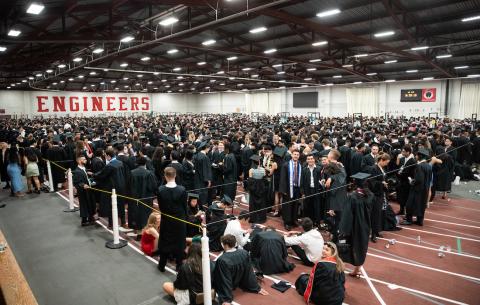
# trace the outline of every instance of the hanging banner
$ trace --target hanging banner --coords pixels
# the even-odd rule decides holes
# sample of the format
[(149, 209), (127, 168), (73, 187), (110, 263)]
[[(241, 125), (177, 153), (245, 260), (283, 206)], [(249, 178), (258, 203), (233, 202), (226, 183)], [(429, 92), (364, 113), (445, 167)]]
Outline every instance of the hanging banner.
[(401, 97), (400, 101), (403, 102), (435, 102), (436, 100), (436, 88), (427, 88), (425, 89), (405, 89), (401, 90)]

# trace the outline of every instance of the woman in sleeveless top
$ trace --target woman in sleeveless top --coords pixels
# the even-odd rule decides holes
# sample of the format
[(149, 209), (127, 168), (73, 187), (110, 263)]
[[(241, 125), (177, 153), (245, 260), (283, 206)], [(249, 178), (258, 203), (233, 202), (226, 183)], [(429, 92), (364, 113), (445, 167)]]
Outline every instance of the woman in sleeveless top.
[(146, 225), (142, 232), (141, 243), (141, 248), (145, 255), (150, 256), (155, 256), (158, 249), (159, 231), (158, 233), (160, 222), (160, 214), (156, 212), (152, 212), (149, 217)]

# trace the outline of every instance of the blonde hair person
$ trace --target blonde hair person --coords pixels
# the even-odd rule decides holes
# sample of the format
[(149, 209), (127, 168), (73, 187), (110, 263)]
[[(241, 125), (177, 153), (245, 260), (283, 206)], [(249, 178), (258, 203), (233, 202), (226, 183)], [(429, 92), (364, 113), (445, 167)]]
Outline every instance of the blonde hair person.
[(161, 215), (157, 212), (152, 212), (148, 218), (146, 226), (142, 229), (141, 244), (141, 248), (145, 255), (152, 256), (156, 255), (157, 249), (158, 251), (159, 230)]
[(296, 288), (298, 293), (303, 296), (304, 300), (308, 304), (312, 303), (316, 305), (325, 304), (342, 304), (345, 296), (345, 273), (344, 275), (345, 266), (342, 260), (339, 256), (337, 246), (332, 242), (325, 242), (322, 252), (322, 257), (311, 270), (310, 275), (302, 273), (295, 283)]

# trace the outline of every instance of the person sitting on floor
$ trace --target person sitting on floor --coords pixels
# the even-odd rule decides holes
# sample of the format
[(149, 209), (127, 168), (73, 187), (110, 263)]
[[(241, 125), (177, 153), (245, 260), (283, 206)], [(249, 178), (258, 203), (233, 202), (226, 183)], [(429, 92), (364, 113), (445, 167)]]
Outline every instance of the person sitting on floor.
[(249, 227), (249, 221), (250, 217), (247, 211), (241, 211), (238, 217), (228, 221), (224, 234), (225, 235), (229, 234), (234, 235), (236, 239), (237, 247), (242, 248), (250, 241), (249, 239), (252, 229), (248, 229), (246, 230), (242, 227)]
[(301, 227), (302, 225), (303, 233), (294, 231), (289, 232), (285, 240), (286, 245), (291, 248), (302, 261), (304, 265), (308, 266), (312, 266), (321, 258), (324, 241), (322, 236), (319, 231), (313, 228), (313, 223), (311, 219), (305, 216), (302, 220)]
[(266, 227), (264, 231), (259, 232), (254, 235), (251, 245), (251, 256), (253, 264), (257, 270), (257, 271), (267, 275), (290, 272), (295, 268), (294, 264), (288, 262), (288, 253), (284, 238), (272, 227)]
[(238, 287), (248, 292), (257, 293), (264, 295), (268, 295), (268, 292), (261, 288), (257, 282), (255, 274), (247, 251), (242, 249), (235, 249), (236, 241), (235, 236), (229, 234), (221, 237), (221, 242), (224, 252), (217, 258), (213, 275), (213, 285), (218, 295), (218, 303), (224, 305), (230, 305), (233, 300), (233, 290)]
[(216, 201), (211, 204), (208, 208), (206, 216), (207, 222), (207, 234), (209, 238), (209, 247), (210, 251), (214, 252), (218, 252), (222, 250), (220, 239), (224, 233), (227, 225), (227, 221), (228, 217), (225, 213), (225, 209), (233, 204), (232, 199), (228, 195), (224, 195), (221, 201)]
[(157, 253), (158, 247), (159, 234), (160, 218), (160, 213), (156, 212), (152, 212), (149, 216), (147, 223), (145, 227), (142, 231), (141, 240), (141, 248), (145, 255), (150, 256), (154, 256), (159, 254)]
[[(177, 305), (184, 305), (197, 304), (197, 295), (199, 298), (203, 290), (202, 263), (201, 243), (193, 242), (189, 247), (185, 263), (180, 266), (175, 282), (164, 282), (163, 287), (165, 293), (173, 297)], [(213, 261), (210, 264), (210, 271), (213, 272), (214, 268)]]
[(336, 245), (332, 242), (326, 242), (323, 248), (321, 260), (312, 268), (310, 275), (304, 273), (296, 280), (295, 285), (297, 292), (304, 297), (304, 299), (307, 304), (312, 303), (316, 305), (342, 305), (345, 295), (345, 275), (344, 273), (345, 267), (343, 262), (339, 256)]

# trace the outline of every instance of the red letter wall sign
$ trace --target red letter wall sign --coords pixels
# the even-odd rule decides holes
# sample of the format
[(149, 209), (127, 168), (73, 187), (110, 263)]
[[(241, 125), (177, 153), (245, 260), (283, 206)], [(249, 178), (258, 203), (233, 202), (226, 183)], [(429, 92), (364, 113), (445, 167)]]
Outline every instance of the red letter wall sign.
[(37, 105), (36, 112), (43, 113), (47, 113), (51, 112), (58, 113), (62, 113), (79, 112), (81, 107), (82, 112), (117, 112), (140, 111), (150, 111), (151, 107), (150, 97), (146, 96), (126, 96), (122, 95), (110, 96), (80, 95), (70, 95), (66, 96), (62, 95), (52, 95), (48, 96), (42, 95), (35, 95), (36, 107)]

